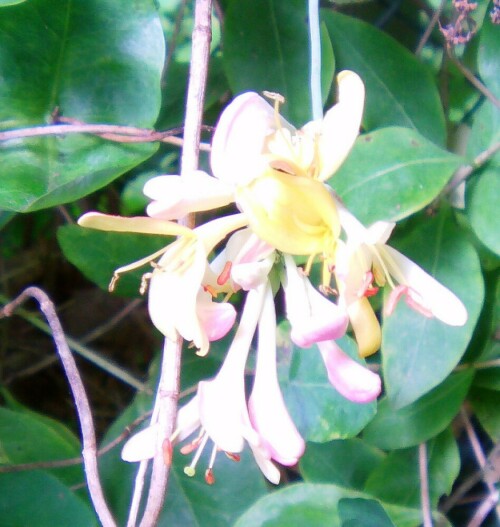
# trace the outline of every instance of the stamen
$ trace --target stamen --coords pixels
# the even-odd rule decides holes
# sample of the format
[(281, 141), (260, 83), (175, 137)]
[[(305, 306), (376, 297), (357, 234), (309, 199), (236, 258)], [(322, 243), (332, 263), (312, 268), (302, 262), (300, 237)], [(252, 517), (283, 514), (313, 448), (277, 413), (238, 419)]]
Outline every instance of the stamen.
[(200, 435), (200, 436), (193, 440), (192, 442), (185, 445), (180, 448), (180, 453), (184, 455), (187, 455), (191, 453), (198, 448), (203, 438), (203, 435)]
[(227, 261), (225, 264), (223, 269), (217, 279), (217, 284), (221, 286), (225, 284), (230, 278), (232, 263), (231, 261)]
[(172, 463), (173, 450), (171, 441), (167, 438), (166, 437), (162, 443), (162, 450), (165, 466), (170, 467)]
[(385, 315), (389, 316), (393, 313), (396, 306), (398, 302), (402, 295), (404, 295), (407, 291), (407, 286), (401, 285), (397, 285), (399, 286), (393, 288), (389, 296), (387, 303), (385, 307)]
[(368, 271), (365, 275), (362, 285), (360, 289), (357, 294), (358, 298), (367, 297), (375, 296), (378, 292), (380, 288), (373, 286), (373, 282), (374, 276), (372, 272)]
[(208, 485), (212, 485), (215, 483), (215, 479), (212, 468), (208, 468), (205, 472), (205, 480)]
[(425, 305), (421, 296), (416, 291), (409, 288), (406, 295), (405, 300), (408, 306), (409, 306), (421, 314), (428, 318), (432, 318), (434, 316), (430, 308)]
[(208, 434), (204, 433), (201, 443), (198, 448), (195, 455), (192, 460), (189, 466), (184, 468), (184, 473), (190, 477), (194, 476), (196, 472), (195, 468), (205, 447), (209, 437)]
[(213, 286), (209, 285), (204, 285), (203, 287), (204, 291), (208, 292), (212, 297), (212, 298), (216, 298), (217, 294), (217, 292), (215, 288)]
[(309, 276), (314, 260), (317, 255), (318, 254), (311, 254), (309, 257), (305, 267), (304, 271), (303, 271), (306, 276)]
[(242, 457), (238, 454), (227, 452), (225, 452), (225, 455), (230, 459), (233, 461), (238, 462), (240, 462), (241, 458)]

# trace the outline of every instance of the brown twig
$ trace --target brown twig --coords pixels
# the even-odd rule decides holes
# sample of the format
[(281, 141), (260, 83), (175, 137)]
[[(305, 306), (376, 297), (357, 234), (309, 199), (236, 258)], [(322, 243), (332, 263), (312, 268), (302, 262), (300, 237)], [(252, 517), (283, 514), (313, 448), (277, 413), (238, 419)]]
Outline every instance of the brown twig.
[(434, 28), (438, 22), (440, 16), (448, 0), (441, 0), (439, 7), (434, 12), (431, 19), (428, 24), (426, 29), (419, 42), (415, 51), (415, 55), (418, 56), (420, 55), (432, 32)]
[[(181, 165), (181, 177), (198, 168), (203, 110), (211, 36), (211, 0), (196, 0), (192, 44), (191, 62), (186, 107)], [(165, 338), (160, 380), (153, 415), (157, 417), (159, 432), (163, 438), (170, 438), (175, 428), (179, 390), (182, 341), (180, 336), (175, 340)], [(149, 490), (143, 515), (139, 527), (151, 527), (155, 525), (164, 502), (170, 471), (170, 463), (165, 463), (163, 451), (158, 451), (154, 456)], [(140, 489), (146, 465), (141, 463), (136, 481), (136, 488)], [(135, 514), (137, 497), (141, 493), (137, 489), (134, 493), (131, 513)], [(194, 226), (194, 217), (190, 216), (181, 222), (187, 226)]]
[(498, 108), (500, 108), (500, 102), (490, 90), (467, 68), (456, 58), (452, 49), (448, 46), (446, 47), (449, 58), (455, 65), (469, 82), (477, 89), (486, 97)]
[[(183, 146), (183, 139), (174, 136), (179, 130), (163, 131), (159, 132), (152, 130), (126, 126), (103, 124), (88, 124), (64, 118), (60, 118), (61, 121), (65, 120), (72, 121), (67, 124), (58, 124), (30, 127), (12, 130), (0, 131), (0, 141), (5, 141), (24, 138), (80, 133), (94, 134), (104, 139), (116, 142), (127, 143), (132, 143), (163, 142), (179, 146)], [(210, 151), (210, 145), (203, 144), (199, 146), (201, 150)]]
[(432, 527), (432, 516), (429, 493), (428, 466), (426, 443), (421, 443), (418, 448), (419, 469), (420, 479), (420, 485), (421, 505), (423, 520), (423, 527)]
[(74, 359), (65, 338), (64, 332), (58, 318), (53, 304), (45, 293), (37, 287), (28, 287), (15, 299), (4, 307), (0, 314), (0, 316), (11, 316), (18, 306), (31, 297), (37, 300), (44, 315), (52, 331), (54, 341), (73, 395), (81, 429), (83, 448), (82, 452), (86, 475), (87, 484), (92, 502), (103, 527), (116, 527), (116, 522), (107, 505), (102, 489), (98, 472), (96, 439), (91, 410), (84, 386)]
[(464, 181), (476, 170), (482, 166), (500, 150), (500, 141), (490, 146), (488, 149), (480, 153), (473, 161), (470, 165), (464, 165), (458, 168), (445, 188), (443, 192), (445, 195), (451, 192)]

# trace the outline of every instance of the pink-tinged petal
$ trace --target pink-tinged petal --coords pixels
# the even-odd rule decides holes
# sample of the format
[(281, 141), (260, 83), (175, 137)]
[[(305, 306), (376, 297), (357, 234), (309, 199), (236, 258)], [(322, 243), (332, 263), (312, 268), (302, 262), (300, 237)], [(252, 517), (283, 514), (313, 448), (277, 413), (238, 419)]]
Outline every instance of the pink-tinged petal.
[(257, 290), (253, 290), (248, 293), (240, 323), (220, 371), (214, 379), (200, 382), (198, 390), (200, 415), (200, 419), (203, 427), (214, 442), (220, 449), (229, 452), (240, 452), (243, 448), (245, 438), (249, 443), (258, 444), (259, 437), (251, 425), (246, 403), (244, 378), (246, 361), (262, 307), (264, 291), (264, 285)]
[(197, 314), (201, 325), (209, 341), (217, 340), (225, 336), (233, 326), (236, 318), (236, 310), (232, 304), (225, 302), (213, 302), (210, 294), (202, 290), (198, 291), (197, 306)]
[(273, 296), (270, 288), (268, 285), (259, 323), (257, 362), (254, 385), (248, 404), (250, 418), (253, 426), (260, 436), (260, 444), (269, 454), (271, 458), (287, 466), (293, 466), (303, 454), (305, 447), (305, 443), (296, 428), (285, 405), (278, 381), (276, 369), (276, 319)]
[(439, 282), (411, 260), (391, 247), (385, 246), (380, 251), (384, 256), (384, 261), (390, 273), (401, 283), (407, 286), (417, 294), (413, 296), (412, 300), (421, 304), (422, 308), (431, 312), (433, 316), (445, 323), (452, 326), (462, 326), (466, 323), (468, 316), (467, 311), (464, 305), (457, 296)]
[(380, 377), (352, 359), (345, 353), (340, 348), (334, 341), (318, 343), (320, 351), (328, 373), (328, 377), (330, 382), (341, 395), (354, 402), (361, 403), (366, 403), (375, 400), (380, 393), (381, 389), (381, 382)]
[(172, 438), (172, 441), (181, 442), (197, 430), (201, 426), (199, 406), (199, 396), (195, 395), (191, 400), (180, 408), (177, 413), (176, 425), (176, 429)]
[(322, 131), (320, 138), (319, 149), (321, 161), (320, 180), (324, 181), (334, 173), (341, 165), (349, 153), (359, 133), (363, 113), (365, 92), (364, 85), (360, 77), (352, 71), (344, 70), (337, 75), (338, 90), (338, 103), (326, 113), (321, 127)]
[(274, 109), (264, 99), (254, 92), (246, 92), (235, 98), (226, 108), (223, 112), (218, 123), (213, 137), (211, 155), (211, 165), (214, 176), (231, 185), (247, 184), (265, 170), (267, 162), (262, 156), (266, 136), (275, 130), (276, 124), (276, 115)]
[(272, 256), (258, 262), (246, 263), (233, 265), (231, 271), (231, 277), (234, 283), (246, 291), (253, 289), (266, 282), (270, 271), (274, 263), (274, 257)]
[(160, 445), (159, 432), (159, 427), (157, 424), (148, 427), (133, 435), (124, 445), (121, 453), (121, 457), (124, 461), (131, 462), (136, 462), (153, 458), (158, 450)]
[(287, 317), (291, 324), (291, 340), (299, 346), (306, 348), (317, 342), (339, 338), (345, 334), (349, 321), (346, 311), (330, 301), (312, 286), (309, 280), (295, 264), (291, 256), (285, 255), (287, 282), (285, 286), (285, 294)]
[(197, 171), (183, 176), (160, 176), (153, 178), (146, 183), (143, 190), (145, 195), (154, 200), (146, 209), (149, 216), (165, 220), (178, 219), (192, 212), (211, 210), (229, 204), (233, 199), (233, 194), (231, 188), (215, 178), (202, 171)]

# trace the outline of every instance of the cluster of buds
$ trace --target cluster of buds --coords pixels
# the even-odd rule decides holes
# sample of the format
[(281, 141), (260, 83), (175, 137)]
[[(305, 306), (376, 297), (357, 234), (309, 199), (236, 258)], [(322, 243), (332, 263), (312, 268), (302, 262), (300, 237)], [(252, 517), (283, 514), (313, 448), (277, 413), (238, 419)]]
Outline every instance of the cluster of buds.
[(477, 8), (477, 3), (466, 0), (453, 0), (453, 4), (455, 11), (454, 22), (444, 26), (440, 26), (440, 30), (445, 38), (447, 46), (451, 47), (462, 44), (468, 43), (477, 31), (476, 23), (470, 14)]
[[(265, 476), (276, 485), (281, 475), (276, 463), (293, 467), (304, 452), (305, 443), (288, 413), (278, 382), (275, 295), (283, 290), (291, 340), (301, 348), (317, 347), (333, 388), (349, 400), (362, 404), (375, 400), (381, 392), (381, 378), (363, 365), (362, 358), (378, 351), (381, 341), (381, 326), (368, 298), (385, 286), (392, 288), (384, 309), (390, 314), (400, 297), (424, 316), (435, 317), (450, 325), (464, 325), (468, 314), (459, 299), (414, 263), (386, 243), (395, 224), (379, 221), (367, 229), (346, 209), (325, 182), (343, 164), (359, 133), (365, 97), (364, 83), (356, 73), (345, 70), (338, 75), (338, 101), (322, 119), (310, 122), (298, 131), (278, 113), (282, 98), (271, 93), (272, 105), (252, 91), (236, 97), (222, 113), (213, 138), (211, 153), (212, 175), (199, 171), (183, 176), (159, 176), (148, 181), (143, 192), (152, 200), (147, 209), (148, 217), (124, 218), (89, 212), (78, 221), (82, 226), (107, 230), (175, 234), (178, 239), (150, 258), (155, 260), (152, 273), (148, 273), (150, 316), (155, 326), (169, 339), (176, 339), (178, 334), (195, 346), (199, 355), (207, 355), (211, 342), (224, 336), (237, 324), (235, 334), (219, 372), (214, 378), (200, 382), (195, 396), (179, 410), (176, 429), (166, 446), (190, 439), (180, 451), (195, 454), (185, 473), (193, 475), (202, 452), (209, 444), (213, 446), (205, 478), (210, 485), (215, 480), (213, 466), (219, 450), (236, 460), (247, 442)], [(123, 460), (137, 461), (153, 457), (165, 442), (154, 424), (133, 436), (122, 449)], [(191, 230), (181, 226), (175, 221), (192, 212), (215, 210), (232, 203), (238, 211), (211, 220)], [(335, 342), (350, 329), (357, 343), (360, 358), (354, 361)], [(253, 340), (256, 339), (256, 368), (252, 389), (247, 391), (245, 371)], [(230, 300), (232, 295), (240, 290), (246, 296), (240, 317)], [(318, 265), (321, 279), (313, 284), (311, 269)], [(134, 266), (118, 269), (117, 274)]]

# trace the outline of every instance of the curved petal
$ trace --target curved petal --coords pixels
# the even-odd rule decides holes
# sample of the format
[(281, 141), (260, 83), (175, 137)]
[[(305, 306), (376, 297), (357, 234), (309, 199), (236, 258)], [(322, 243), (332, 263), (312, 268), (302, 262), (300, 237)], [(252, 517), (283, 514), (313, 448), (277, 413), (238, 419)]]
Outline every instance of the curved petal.
[(328, 373), (328, 377), (330, 382), (341, 395), (354, 402), (361, 403), (366, 403), (375, 400), (380, 393), (381, 389), (381, 382), (380, 377), (352, 359), (345, 353), (340, 348), (333, 340), (328, 342), (318, 343), (319, 348)]
[(200, 289), (198, 293), (197, 302), (197, 313), (200, 324), (209, 341), (217, 340), (225, 336), (233, 326), (236, 318), (236, 310), (232, 304), (225, 302), (213, 302), (210, 294)]
[(384, 254), (384, 261), (387, 266), (390, 273), (399, 281), (415, 291), (421, 298), (426, 309), (430, 310), (433, 316), (445, 323), (452, 326), (462, 326), (466, 323), (468, 316), (467, 311), (464, 305), (457, 296), (439, 282), (411, 260), (391, 247), (385, 246), (380, 251)]
[(260, 175), (268, 163), (262, 155), (266, 137), (276, 129), (276, 124), (277, 115), (272, 107), (264, 99), (254, 92), (246, 92), (235, 98), (226, 108), (223, 112), (218, 123), (213, 137), (211, 155), (211, 165), (213, 173), (216, 177), (230, 185), (243, 185)]
[(135, 434), (124, 444), (121, 453), (121, 457), (124, 461), (131, 462), (136, 462), (153, 458), (158, 450), (159, 446), (159, 428), (158, 424), (155, 424), (146, 428)]
[(220, 181), (202, 171), (196, 171), (182, 176), (160, 176), (150, 179), (145, 185), (143, 191), (145, 195), (154, 201), (147, 206), (147, 214), (152, 217), (167, 220), (180, 218), (192, 212), (210, 210), (227, 205), (234, 199), (232, 189)]
[(262, 447), (269, 452), (271, 458), (287, 466), (293, 466), (303, 454), (305, 447), (305, 443), (296, 428), (285, 405), (278, 381), (276, 369), (276, 319), (273, 295), (268, 285), (259, 323), (257, 358), (254, 386), (248, 404), (250, 419), (254, 428), (259, 434)]
[(327, 112), (323, 120), (319, 146), (321, 165), (319, 178), (322, 182), (335, 173), (344, 161), (351, 149), (359, 133), (364, 106), (365, 89), (361, 78), (355, 73), (345, 69), (337, 75), (338, 88), (338, 103)]
[(290, 255), (285, 255), (285, 261), (287, 277), (287, 281), (284, 287), (287, 317), (291, 324), (291, 340), (299, 346), (306, 348), (317, 342), (339, 338), (345, 333), (349, 321), (346, 311), (330, 301), (312, 286), (308, 278), (298, 269)]
[(380, 324), (367, 298), (363, 297), (348, 305), (347, 308), (353, 331), (358, 345), (359, 354), (362, 358), (369, 356), (376, 352), (380, 347), (382, 338)]

